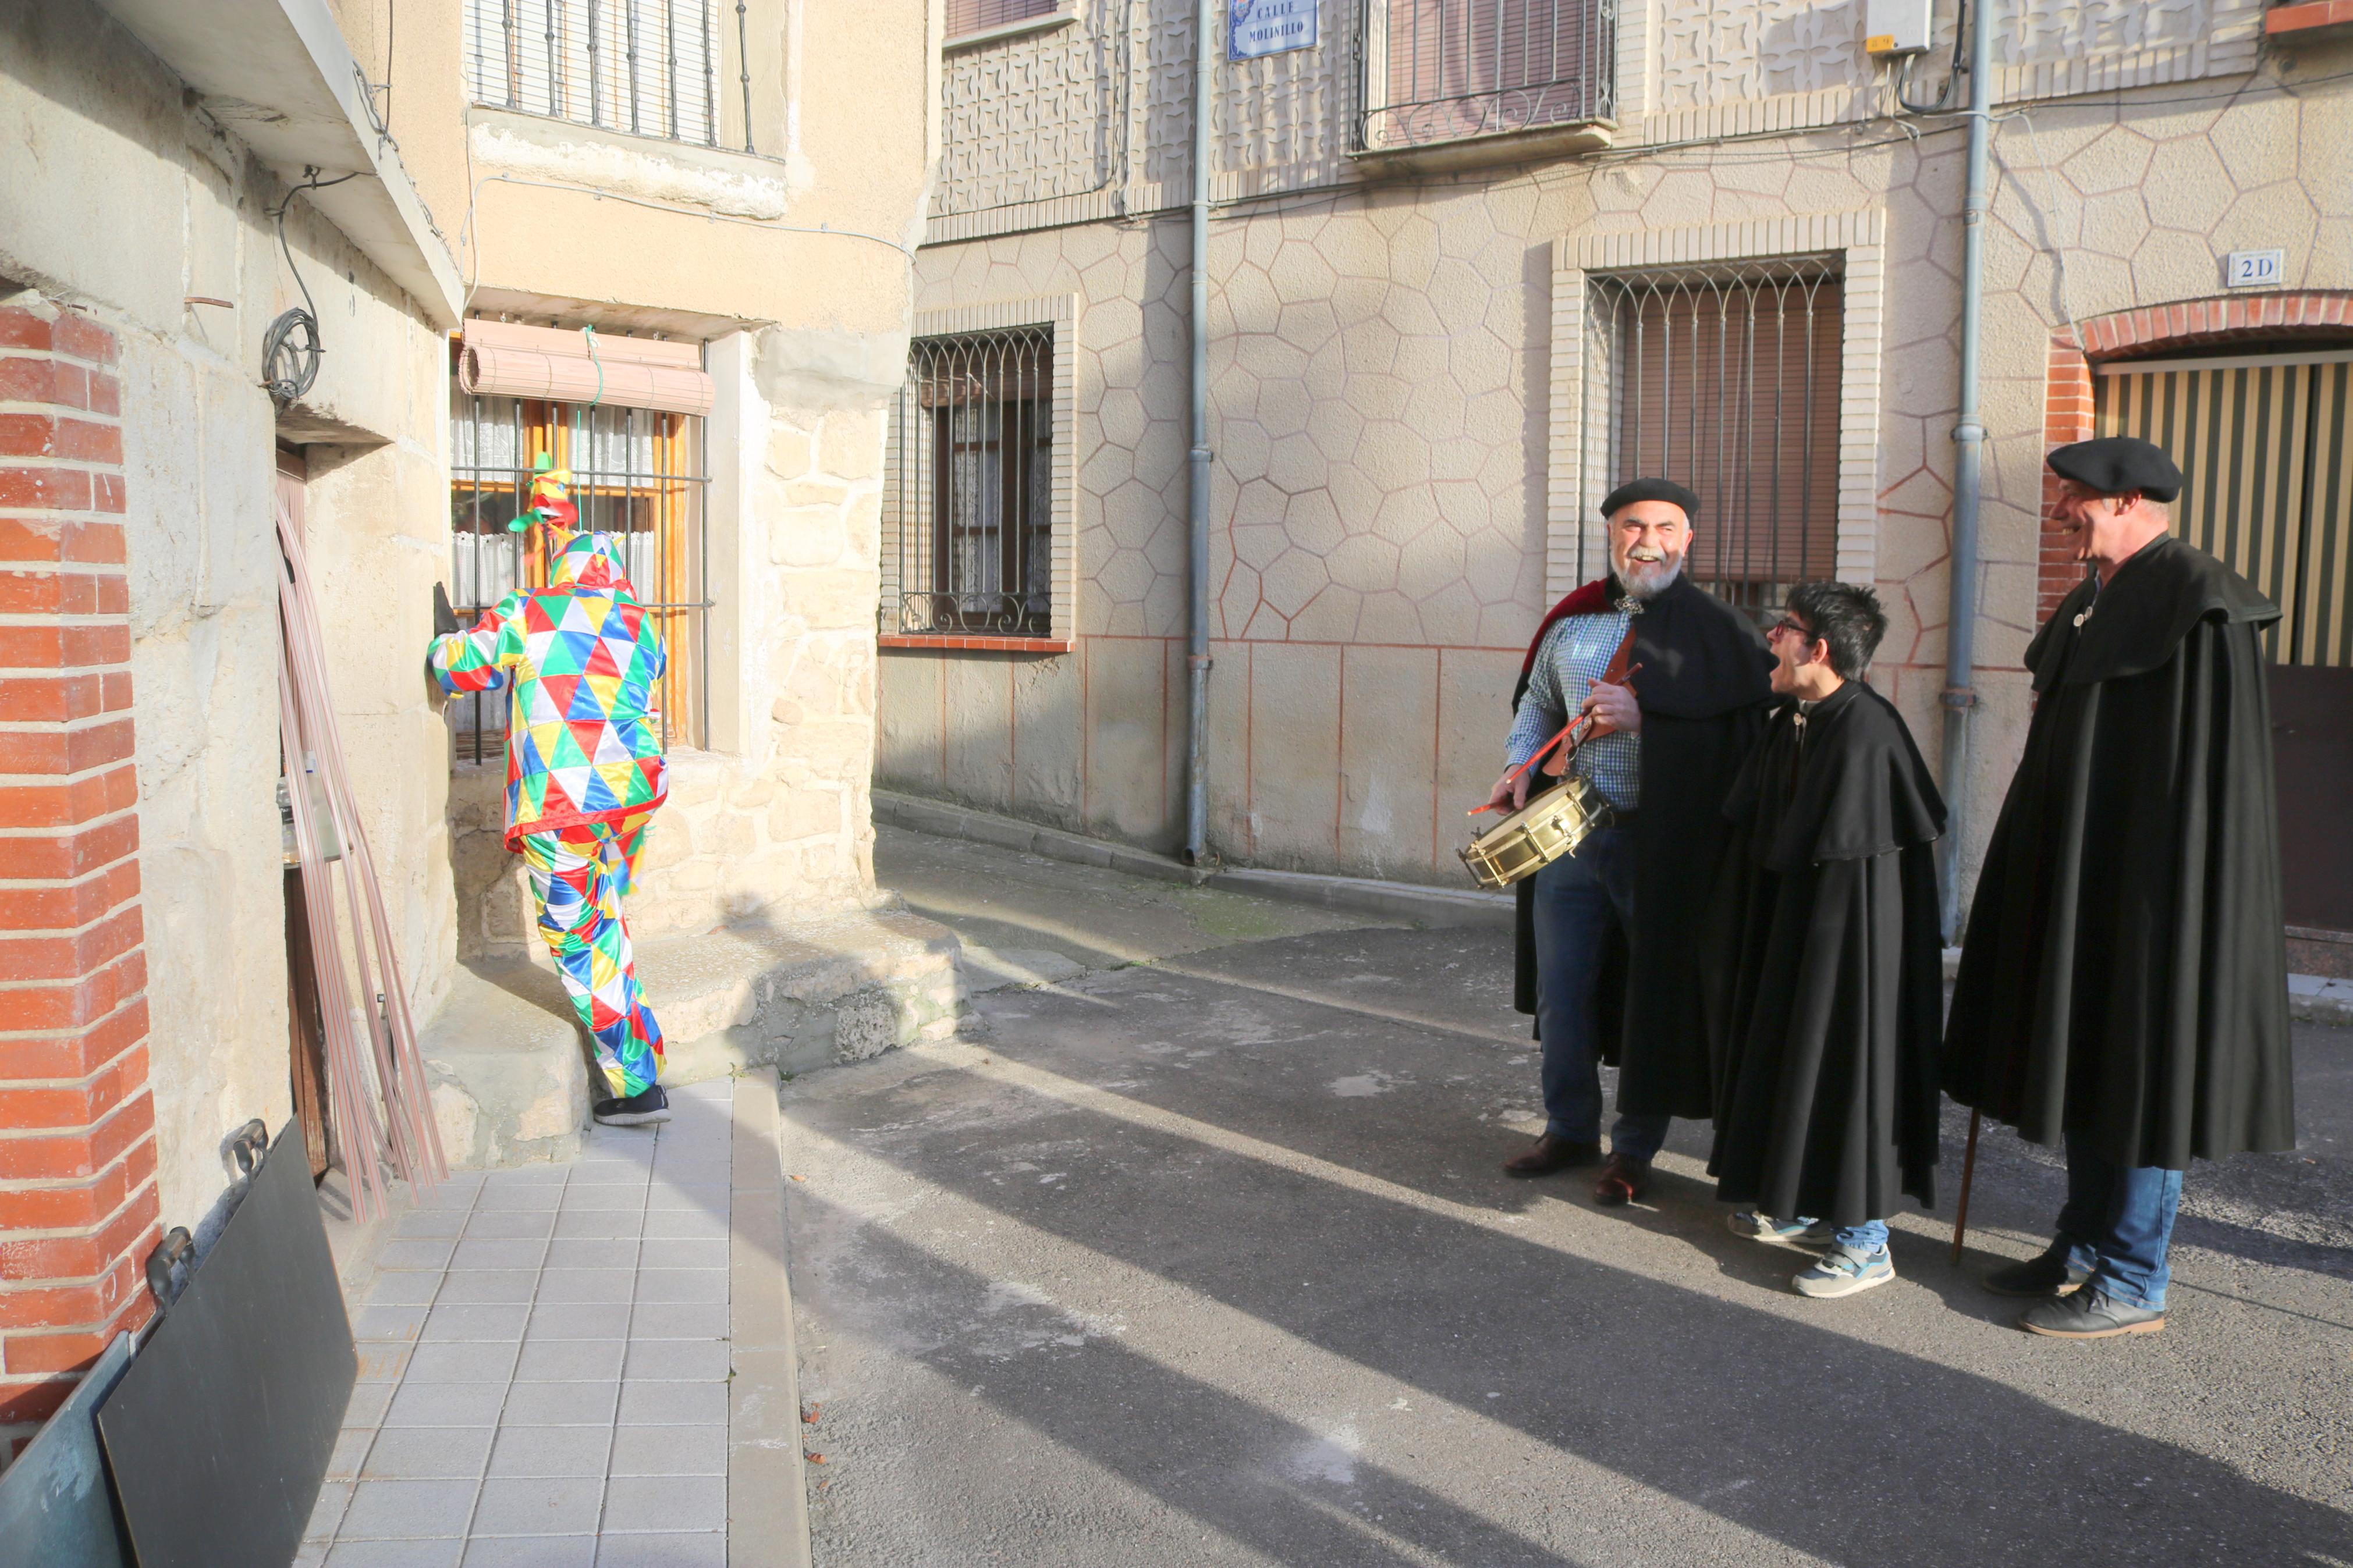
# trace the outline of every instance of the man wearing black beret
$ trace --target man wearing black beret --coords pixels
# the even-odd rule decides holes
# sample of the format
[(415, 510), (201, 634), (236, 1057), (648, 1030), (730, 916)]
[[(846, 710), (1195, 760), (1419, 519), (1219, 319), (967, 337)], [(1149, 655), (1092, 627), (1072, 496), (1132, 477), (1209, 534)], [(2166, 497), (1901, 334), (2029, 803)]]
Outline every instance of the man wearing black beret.
[(1527, 762), (1574, 717), (1592, 715), (1595, 727), (1567, 764), (1610, 801), (1615, 821), (1518, 886), (1517, 1008), (1536, 1015), (1546, 1129), (1530, 1148), (1504, 1163), (1510, 1174), (1532, 1177), (1600, 1160), (1600, 1060), (1621, 1067), (1611, 1154), (1595, 1190), (1599, 1202), (1621, 1205), (1641, 1194), (1672, 1116), (1709, 1116), (1713, 1091), (1695, 941), (1727, 826), (1723, 805), (1768, 701), (1771, 657), (1749, 620), (1693, 584), (1683, 571), (1698, 498), (1672, 480), (1644, 478), (1621, 486), (1604, 500), (1612, 572), (1564, 597), (1537, 628), (1515, 690), (1506, 771), (1488, 805), (1507, 811), (1525, 804), (1533, 783)]
[(2237, 574), (2168, 531), (2183, 476), (2158, 447), (2119, 436), (2059, 447), (2047, 460), (2062, 482), (2051, 520), (2091, 569), (2027, 648), (2036, 701), (2022, 758), (1994, 830), (1974, 898), (1946, 1040), (1944, 1085), (1952, 1097), (2067, 1152), (2068, 1197), (2045, 1253), (1986, 1277), (1996, 1293), (2037, 1299), (2020, 1324), (2035, 1334), (2084, 1340), (2163, 1328), (2170, 1234), (2189, 1160), (2294, 1146), (2284, 923), (2268, 690), (2259, 637), (2281, 612)]

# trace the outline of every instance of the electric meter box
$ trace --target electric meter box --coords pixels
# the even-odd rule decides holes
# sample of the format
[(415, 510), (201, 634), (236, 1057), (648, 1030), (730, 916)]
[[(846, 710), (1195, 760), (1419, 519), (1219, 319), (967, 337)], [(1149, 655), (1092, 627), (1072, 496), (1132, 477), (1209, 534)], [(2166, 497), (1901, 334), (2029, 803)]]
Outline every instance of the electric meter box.
[(1884, 60), (1926, 53), (1931, 47), (1931, 0), (1865, 0), (1864, 48), (1869, 55)]

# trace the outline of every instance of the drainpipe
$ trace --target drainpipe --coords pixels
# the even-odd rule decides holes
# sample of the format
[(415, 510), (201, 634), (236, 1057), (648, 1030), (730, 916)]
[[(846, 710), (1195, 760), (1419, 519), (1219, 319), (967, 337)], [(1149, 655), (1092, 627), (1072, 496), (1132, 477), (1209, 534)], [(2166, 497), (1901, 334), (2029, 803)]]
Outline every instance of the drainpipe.
[(1208, 248), (1209, 213), (1209, 159), (1218, 0), (1199, 0), (1197, 19), (1197, 64), (1192, 162), (1188, 493), (1189, 597), (1188, 655), (1189, 710), (1187, 735), (1187, 830), (1185, 859), (1197, 866), (1206, 859), (1207, 692), (1208, 675), (1210, 462), (1208, 409)]
[(1975, 0), (1977, 10), (1970, 27), (1969, 100), (1967, 153), (1957, 422), (1953, 432), (1956, 460), (1951, 547), (1941, 776), (1948, 811), (1947, 828), (1941, 844), (1944, 940), (1949, 944), (1960, 940), (1959, 880), (1961, 847), (1968, 824), (1969, 721), (1978, 700), (1973, 683), (1978, 522), (1984, 427), (1980, 420), (1979, 397), (1984, 236), (1988, 209), (1988, 162), (1995, 6), (1990, 0)]

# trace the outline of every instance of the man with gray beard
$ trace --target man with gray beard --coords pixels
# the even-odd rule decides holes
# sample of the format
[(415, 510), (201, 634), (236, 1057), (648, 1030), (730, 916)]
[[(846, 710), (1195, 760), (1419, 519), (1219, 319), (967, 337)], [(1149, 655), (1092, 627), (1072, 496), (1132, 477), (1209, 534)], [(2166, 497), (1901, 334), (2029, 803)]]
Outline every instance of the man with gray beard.
[(1672, 480), (1642, 478), (1621, 486), (1604, 501), (1612, 572), (1562, 599), (1536, 631), (1515, 693), (1506, 769), (1488, 805), (1507, 812), (1524, 805), (1536, 781), (1524, 764), (1573, 718), (1591, 714), (1595, 727), (1566, 764), (1609, 800), (1613, 818), (1569, 855), (1519, 883), (1516, 1007), (1535, 1016), (1547, 1126), (1531, 1148), (1504, 1163), (1509, 1174), (1531, 1178), (1601, 1161), (1599, 1062), (1620, 1067), (1617, 1121), (1595, 1198), (1609, 1205), (1641, 1197), (1672, 1116), (1709, 1116), (1713, 1091), (1695, 941), (1725, 834), (1725, 800), (1767, 710), (1772, 658), (1755, 626), (1683, 575), (1698, 497)]

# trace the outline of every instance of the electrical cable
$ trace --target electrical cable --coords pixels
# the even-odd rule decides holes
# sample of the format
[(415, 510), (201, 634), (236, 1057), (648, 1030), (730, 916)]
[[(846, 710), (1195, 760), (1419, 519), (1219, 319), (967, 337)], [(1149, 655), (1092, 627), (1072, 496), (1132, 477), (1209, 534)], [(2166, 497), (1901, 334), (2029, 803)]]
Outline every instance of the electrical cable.
[(357, 171), (331, 180), (319, 180), (317, 167), (305, 165), (305, 183), (290, 190), (271, 214), (281, 251), (305, 301), (303, 307), (284, 310), (266, 331), (262, 349), (263, 386), (281, 407), (305, 395), (317, 379), (322, 349), (313, 300), (294, 260), (286, 234), (285, 216), (294, 198), (305, 192), (326, 188), (359, 177)]
[[(1971, 0), (1957, 0), (1952, 66), (1934, 103), (1927, 105), (1915, 105), (1904, 97), (1916, 57), (1907, 55), (1899, 65), (1891, 86), (1898, 108), (1916, 115), (1945, 114), (1957, 87), (1968, 72), (1966, 65), (1968, 31), (1973, 13)], [(1979, 8), (1989, 0), (1974, 0)]]

